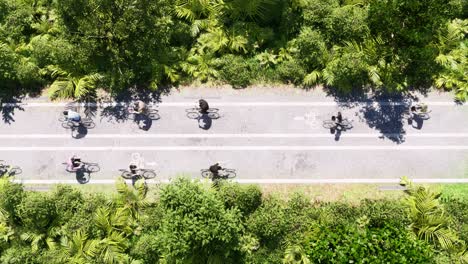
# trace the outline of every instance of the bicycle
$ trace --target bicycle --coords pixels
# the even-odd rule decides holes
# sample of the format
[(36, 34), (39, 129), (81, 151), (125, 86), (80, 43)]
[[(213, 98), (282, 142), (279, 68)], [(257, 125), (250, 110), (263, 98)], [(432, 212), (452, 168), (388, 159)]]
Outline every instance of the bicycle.
[(91, 118), (80, 118), (82, 119), (78, 122), (73, 121), (69, 120), (64, 116), (62, 116), (57, 120), (60, 122), (62, 122), (62, 127), (66, 129), (73, 129), (78, 127), (81, 125), (82, 125), (88, 129), (91, 129), (95, 127), (96, 126), (94, 122)]
[(339, 123), (335, 121), (331, 120), (327, 120), (323, 121), (323, 124), (322, 124), (324, 128), (329, 129), (335, 128), (339, 126), (341, 126), (343, 130), (344, 128), (345, 130), (353, 128), (352, 121), (346, 120), (348, 119), (343, 119), (341, 123)]
[[(142, 114), (147, 116), (149, 119), (154, 120), (159, 120), (160, 118), (160, 116), (157, 109), (149, 108), (147, 108)], [(127, 108), (128, 114), (128, 119), (133, 120), (135, 120), (137, 115), (141, 113), (136, 112), (133, 107), (129, 107)]]
[(92, 173), (99, 172), (100, 170), (100, 168), (98, 164), (96, 163), (80, 162), (82, 163), (82, 167), (80, 169), (76, 170), (70, 170), (70, 164), (66, 162), (61, 164), (66, 165), (66, 171), (71, 173), (74, 172), (83, 171), (81, 172)]
[[(236, 171), (233, 169), (224, 169), (220, 171), (224, 172), (218, 176), (221, 178), (222, 179), (231, 179), (236, 177)], [(208, 169), (202, 169), (201, 172), (202, 177), (204, 178), (208, 178), (213, 179), (213, 173)]]
[[(186, 109), (187, 114), (186, 114), (189, 119), (199, 119), (203, 114), (199, 111), (201, 111), (201, 109), (197, 107), (194, 108)], [(212, 119), (216, 119), (220, 118), (219, 112), (218, 114), (219, 109), (215, 108), (209, 108), (207, 111), (207, 113), (208, 117)]]
[(22, 173), (22, 169), (21, 168), (17, 166), (13, 166), (4, 164), (4, 160), (0, 160), (0, 177), (7, 175), (8, 176), (12, 176), (17, 175)]
[(122, 169), (118, 170), (122, 172), (121, 177), (125, 179), (132, 179), (135, 177), (142, 177), (145, 179), (151, 179), (156, 177), (156, 173), (154, 170), (148, 169), (137, 169), (137, 174), (133, 174), (131, 171), (124, 169)]
[(425, 120), (430, 119), (430, 117), (429, 113), (433, 112), (430, 109), (428, 112), (428, 107), (426, 104), (420, 103), (415, 105), (416, 111), (414, 112), (410, 111), (412, 115), (413, 114), (415, 115), (419, 118)]

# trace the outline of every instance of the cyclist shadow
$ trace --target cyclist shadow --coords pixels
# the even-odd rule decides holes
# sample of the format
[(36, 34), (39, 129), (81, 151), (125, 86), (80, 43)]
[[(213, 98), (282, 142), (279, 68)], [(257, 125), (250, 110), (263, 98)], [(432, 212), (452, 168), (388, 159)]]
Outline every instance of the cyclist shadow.
[(147, 116), (142, 114), (139, 114), (135, 116), (135, 118), (134, 122), (138, 125), (141, 130), (147, 131), (151, 128), (153, 121), (152, 119)]
[(77, 182), (81, 184), (85, 184), (88, 183), (91, 177), (91, 173), (83, 170), (78, 170), (80, 171), (76, 171), (76, 174), (75, 172)]
[(335, 141), (339, 141), (341, 137), (343, 131), (346, 131), (346, 128), (330, 128), (330, 133), (335, 135), (334, 139)]
[(72, 129), (71, 132), (72, 137), (76, 139), (80, 139), (86, 137), (87, 133), (88, 135), (88, 129), (83, 125), (81, 124), (77, 127)]
[(210, 129), (212, 125), (212, 118), (209, 117), (208, 114), (201, 114), (199, 118), (198, 119), (198, 123), (200, 128), (206, 130)]
[(424, 119), (416, 115), (411, 116), (413, 117), (408, 118), (408, 125), (410, 125), (414, 128), (420, 130), (422, 129), (424, 121)]

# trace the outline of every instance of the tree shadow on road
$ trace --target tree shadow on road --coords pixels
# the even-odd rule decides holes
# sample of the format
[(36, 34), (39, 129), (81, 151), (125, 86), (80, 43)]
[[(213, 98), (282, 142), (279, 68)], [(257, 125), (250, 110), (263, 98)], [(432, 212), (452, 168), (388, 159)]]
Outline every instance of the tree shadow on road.
[[(105, 102), (100, 100), (100, 103), (104, 106), (100, 115), (101, 117), (101, 122), (105, 118), (107, 118), (109, 122), (115, 122), (119, 123), (124, 122), (130, 119), (130, 115), (128, 112), (128, 108), (131, 103), (140, 100), (144, 102), (149, 105), (155, 105), (161, 102), (161, 96), (169, 94), (171, 90), (172, 86), (167, 86), (161, 87), (156, 91), (149, 91), (146, 89), (134, 86), (126, 90), (121, 92), (111, 97), (111, 101)], [(107, 103), (111, 103), (115, 102), (117, 104), (104, 104)], [(152, 120), (147, 122), (152, 124)]]
[(365, 92), (360, 88), (349, 93), (342, 93), (332, 88), (328, 87), (324, 89), (328, 96), (332, 96), (340, 108), (347, 108), (362, 107), (356, 115), (357, 115), (361, 121), (366, 123), (371, 128), (375, 129), (381, 133), (381, 138), (386, 138), (398, 144), (402, 143), (406, 140), (404, 136), (406, 132), (404, 128), (405, 116), (411, 104), (411, 101), (418, 101), (418, 99), (410, 94), (395, 94), (379, 92), (380, 91), (369, 90)]
[(361, 120), (367, 123), (368, 126), (377, 130), (381, 133), (381, 138), (387, 138), (395, 143), (400, 144), (405, 141), (405, 133), (404, 124), (406, 115), (413, 99), (411, 96), (399, 95), (376, 95), (371, 98), (371, 102), (364, 105), (359, 112)]
[(4, 98), (0, 96), (0, 110), (2, 117), (3, 122), (6, 124), (10, 124), (15, 121), (14, 115), (16, 110), (24, 111), (24, 108), (19, 105), (21, 102), (21, 98), (14, 98), (16, 97), (8, 98)]

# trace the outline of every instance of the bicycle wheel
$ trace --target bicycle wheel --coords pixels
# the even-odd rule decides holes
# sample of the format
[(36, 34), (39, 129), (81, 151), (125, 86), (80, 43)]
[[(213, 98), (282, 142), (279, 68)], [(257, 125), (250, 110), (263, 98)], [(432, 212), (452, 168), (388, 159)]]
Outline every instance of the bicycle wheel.
[(151, 179), (156, 177), (156, 173), (154, 171), (150, 170), (144, 170), (142, 174), (142, 176), (146, 179)]
[(100, 168), (98, 164), (87, 164), (86, 170), (88, 171), (86, 172), (93, 173), (100, 171)]
[(83, 121), (81, 122), (83, 126), (89, 129), (91, 129), (95, 127), (96, 126), (93, 120), (89, 118), (85, 118), (81, 120)]
[(188, 118), (191, 119), (197, 119), (201, 116), (200, 115), (198, 112), (188, 112), (187, 115)]
[(66, 129), (70, 129), (74, 127), (74, 124), (70, 121), (66, 121), (62, 123), (62, 127)]
[(327, 121), (323, 121), (323, 127), (329, 129), (335, 128), (336, 127), (336, 123), (334, 121), (330, 120), (325, 120)]
[(429, 112), (424, 112), (426, 113), (418, 113), (418, 117), (421, 119), (426, 120), (430, 119), (430, 117), (428, 113)]
[(66, 117), (62, 115), (63, 116), (59, 117), (58, 121), (60, 122), (64, 122), (66, 119)]
[(210, 117), (212, 119), (216, 119), (220, 118), (220, 115), (216, 112), (208, 112), (208, 117)]
[(185, 112), (199, 112), (200, 110), (200, 108), (190, 108), (185, 110), (187, 111)]
[(17, 175), (22, 173), (22, 169), (21, 169), (18, 167), (13, 167), (8, 171), (8, 175), (11, 176)]
[(205, 178), (212, 178), (212, 173), (208, 170), (202, 170), (201, 173), (202, 177)]
[(209, 113), (212, 113), (217, 112), (220, 110), (216, 108), (210, 108), (206, 111)]
[(149, 119), (154, 120), (158, 120), (160, 119), (160, 115), (156, 112), (152, 112), (154, 113), (149, 113), (148, 116)]
[(121, 175), (122, 178), (127, 179), (133, 179), (133, 174), (131, 172), (127, 171), (123, 171), (123, 173)]
[(232, 178), (236, 177), (236, 173), (235, 170), (227, 169), (226, 168), (225, 173), (226, 173), (224, 177), (228, 179), (232, 179)]
[(343, 121), (342, 119), (341, 126), (346, 129), (351, 129), (353, 127), (352, 123), (348, 120), (344, 119)]

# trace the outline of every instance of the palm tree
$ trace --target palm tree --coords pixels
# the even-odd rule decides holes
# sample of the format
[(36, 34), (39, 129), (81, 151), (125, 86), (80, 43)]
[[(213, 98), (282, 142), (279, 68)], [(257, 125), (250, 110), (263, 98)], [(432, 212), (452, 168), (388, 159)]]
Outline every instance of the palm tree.
[(437, 46), (439, 53), (435, 60), (437, 64), (438, 64), (444, 68), (441, 73), (440, 73), (434, 77), (436, 87), (441, 88), (455, 90), (457, 99), (464, 102), (468, 97), (468, 62), (466, 54), (468, 54), (468, 42), (465, 37), (468, 32), (468, 20), (455, 19), (447, 25), (447, 31), (443, 34), (439, 36), (439, 40)]
[(144, 179), (138, 180), (135, 184), (135, 188), (129, 187), (122, 178), (119, 178), (116, 183), (116, 186), (118, 194), (116, 198), (116, 205), (122, 208), (130, 210), (131, 216), (134, 220), (139, 220), (140, 216), (142, 210), (149, 205), (148, 201), (146, 199), (147, 191), (147, 187), (144, 183)]
[(44, 247), (48, 249), (53, 250), (57, 248), (57, 242), (62, 234), (61, 227), (57, 226), (51, 226), (44, 231), (46, 232), (35, 232), (29, 231), (25, 232), (20, 235), (21, 240), (31, 243), (31, 251), (36, 252), (40, 249)]
[(283, 263), (286, 264), (310, 264), (311, 262), (308, 258), (303, 249), (302, 246), (298, 245), (288, 245), (285, 251), (285, 255), (283, 259)]
[(60, 68), (53, 66), (49, 67), (49, 69), (52, 70), (51, 76), (56, 79), (54, 81), (50, 86), (49, 95), (51, 99), (64, 98), (70, 98), (77, 99), (80, 101), (88, 101), (93, 100), (96, 96), (96, 90), (100, 81), (103, 79), (103, 76), (97, 73), (90, 74), (83, 76), (76, 76), (72, 74), (62, 70)]
[(409, 195), (404, 200), (408, 208), (409, 216), (412, 222), (410, 227), (413, 232), (418, 238), (434, 244), (450, 252), (462, 252), (466, 251), (466, 247), (454, 232), (449, 228), (450, 219), (446, 216), (443, 205), (439, 201), (441, 194), (440, 192), (431, 190), (422, 186), (414, 186), (412, 182), (406, 177), (403, 176), (399, 184), (406, 187), (405, 193)]

